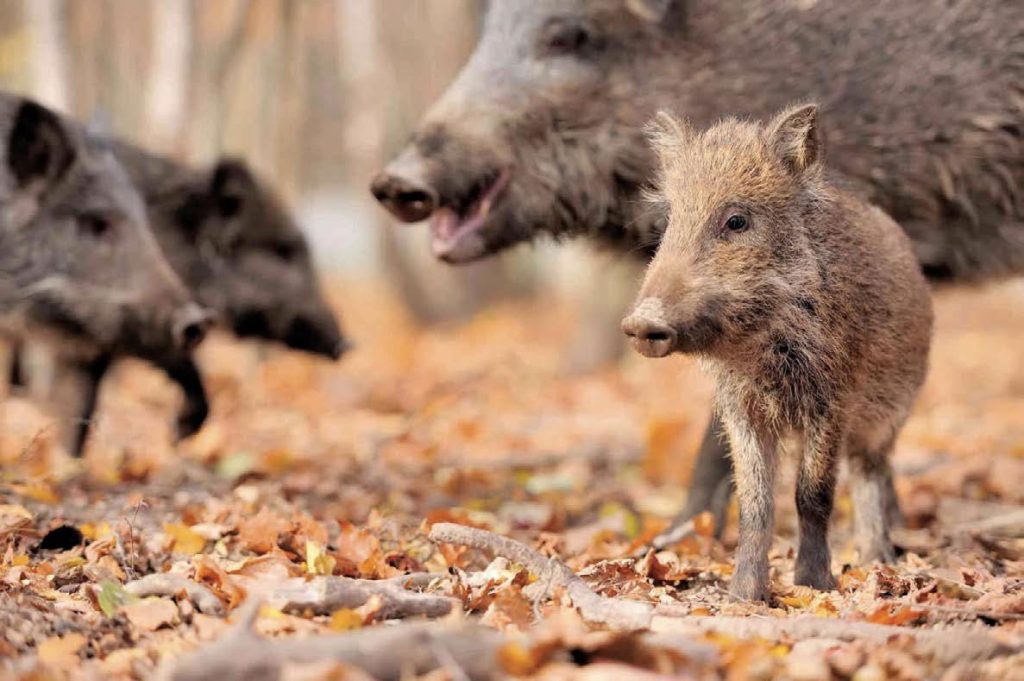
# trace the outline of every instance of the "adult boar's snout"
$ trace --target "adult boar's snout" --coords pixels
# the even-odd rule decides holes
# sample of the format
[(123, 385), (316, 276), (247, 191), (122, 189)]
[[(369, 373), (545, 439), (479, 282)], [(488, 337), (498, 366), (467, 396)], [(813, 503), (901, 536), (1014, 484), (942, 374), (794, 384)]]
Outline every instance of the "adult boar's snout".
[(194, 303), (188, 303), (175, 313), (173, 324), (174, 341), (177, 346), (187, 351), (191, 350), (198, 346), (205, 337), (214, 320), (213, 314), (208, 310)]
[(399, 220), (409, 223), (422, 221), (429, 217), (438, 206), (438, 193), (425, 179), (421, 160), (407, 152), (390, 164), (372, 180), (370, 189), (376, 199)]
[(286, 332), (284, 341), (287, 346), (293, 349), (303, 351), (337, 360), (352, 347), (351, 343), (343, 336), (337, 322), (331, 314), (306, 314), (302, 313), (295, 316), (291, 321)]
[(639, 353), (648, 357), (657, 358), (664, 357), (672, 353), (677, 343), (677, 335), (674, 329), (658, 316), (641, 306), (622, 321), (621, 329), (631, 340), (634, 347)]

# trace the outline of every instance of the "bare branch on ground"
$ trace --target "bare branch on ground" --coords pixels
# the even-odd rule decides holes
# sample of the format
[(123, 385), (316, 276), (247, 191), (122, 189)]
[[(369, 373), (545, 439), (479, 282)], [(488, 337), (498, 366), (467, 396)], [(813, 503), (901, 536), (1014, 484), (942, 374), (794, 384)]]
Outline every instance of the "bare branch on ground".
[(607, 598), (596, 593), (566, 565), (557, 559), (549, 558), (520, 542), (488, 531), (450, 523), (439, 523), (432, 526), (429, 536), (432, 541), (476, 548), (521, 564), (538, 577), (537, 582), (564, 589), (584, 620), (618, 630), (639, 630), (649, 628), (653, 612), (651, 605), (631, 600)]

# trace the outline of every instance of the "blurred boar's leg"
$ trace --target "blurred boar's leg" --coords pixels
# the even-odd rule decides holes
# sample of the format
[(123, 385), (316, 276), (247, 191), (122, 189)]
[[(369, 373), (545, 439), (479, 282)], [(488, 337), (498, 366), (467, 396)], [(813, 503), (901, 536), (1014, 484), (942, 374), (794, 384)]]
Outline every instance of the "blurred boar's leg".
[(60, 426), (61, 443), (72, 456), (78, 457), (82, 454), (93, 424), (92, 420), (95, 413), (99, 394), (99, 382), (109, 366), (110, 357), (104, 355), (92, 360), (58, 359), (51, 396)]
[(165, 372), (183, 391), (184, 404), (177, 418), (176, 431), (177, 440), (188, 438), (198, 432), (207, 419), (210, 410), (207, 396), (201, 374), (191, 357), (183, 357), (158, 364)]
[[(93, 360), (84, 362), (70, 361), (60, 362), (53, 399), (61, 408), (62, 423), (71, 423), (73, 427), (62, 429), (67, 433), (64, 444), (73, 456), (80, 457), (83, 453), (98, 403), (98, 396), (101, 382), (115, 357), (111, 355), (102, 355)], [(201, 428), (209, 413), (209, 403), (199, 370), (190, 356), (155, 362), (183, 391), (184, 405), (177, 418), (176, 437), (180, 440), (191, 436)]]

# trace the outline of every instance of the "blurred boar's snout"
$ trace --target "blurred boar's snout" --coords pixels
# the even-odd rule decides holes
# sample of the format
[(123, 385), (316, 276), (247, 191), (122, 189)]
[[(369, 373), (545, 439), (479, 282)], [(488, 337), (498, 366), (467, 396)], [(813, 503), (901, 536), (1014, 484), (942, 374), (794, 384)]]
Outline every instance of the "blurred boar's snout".
[(294, 349), (324, 356), (334, 360), (338, 359), (352, 347), (351, 343), (343, 337), (337, 322), (331, 314), (326, 313), (317, 315), (299, 314), (290, 322), (284, 341), (287, 346)]
[(371, 183), (371, 192), (380, 203), (399, 220), (410, 223), (427, 219), (438, 206), (438, 194), (424, 178), (423, 162), (414, 149), (411, 147), (376, 176)]
[(622, 331), (631, 339), (635, 349), (642, 355), (653, 358), (665, 357), (673, 352), (677, 343), (677, 335), (673, 328), (665, 321), (662, 311), (662, 306), (659, 300), (648, 298), (636, 307), (632, 313), (622, 321)]
[(182, 349), (189, 351), (195, 348), (201, 343), (214, 320), (213, 314), (209, 310), (205, 309), (194, 303), (188, 303), (176, 312), (173, 321), (173, 331), (175, 344)]

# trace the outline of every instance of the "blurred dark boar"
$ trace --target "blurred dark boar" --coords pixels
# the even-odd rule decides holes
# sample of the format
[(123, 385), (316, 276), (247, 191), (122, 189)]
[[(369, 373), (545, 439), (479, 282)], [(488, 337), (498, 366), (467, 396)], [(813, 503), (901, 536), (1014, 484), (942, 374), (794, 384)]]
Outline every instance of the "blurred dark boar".
[[(306, 240), (278, 198), (239, 160), (223, 160), (207, 171), (196, 170), (122, 142), (113, 142), (111, 148), (143, 195), (154, 234), (165, 256), (199, 302), (216, 314), (216, 320), (239, 336), (273, 340), (295, 349), (337, 360), (348, 347), (333, 312), (321, 292)], [(177, 419), (177, 436), (184, 439), (199, 430), (209, 413), (209, 404), (200, 374), (192, 360), (158, 361), (153, 362), (184, 390), (185, 404)], [(118, 352), (106, 353), (90, 365), (91, 383), (82, 387), (84, 396), (74, 401), (84, 405), (79, 421), (82, 425), (71, 451), (80, 456), (88, 433), (87, 426), (95, 408), (99, 383)]]
[[(852, 189), (890, 214), (908, 234), (926, 274), (939, 280), (979, 280), (1024, 272), (1024, 40), (1024, 3), (1005, 0), (906, 1), (885, 3), (856, 0), (495, 0), (489, 5), (478, 47), (451, 87), (425, 116), (409, 144), (372, 183), (373, 194), (398, 218), (410, 222), (431, 218), (434, 254), (450, 263), (469, 262), (539, 236), (584, 235), (627, 251), (653, 253), (663, 228), (664, 211), (651, 209), (639, 196), (652, 177), (655, 164), (640, 129), (657, 109), (675, 110), (702, 127), (725, 114), (764, 117), (798, 99), (821, 101), (830, 121), (829, 141), (837, 169)], [(684, 517), (728, 498), (728, 465), (719, 430), (705, 438)]]
[(254, 337), (280, 342), (290, 348), (337, 360), (348, 346), (336, 318), (321, 291), (306, 239), (276, 194), (240, 160), (223, 159), (210, 170), (198, 171), (124, 143), (118, 143), (114, 151), (144, 195), (155, 235), (168, 260), (202, 304), (217, 312), (219, 321), (241, 337)]
[(66, 351), (88, 356), (98, 349), (111, 347), (142, 355), (180, 354), (201, 340), (208, 318), (164, 259), (150, 231), (142, 199), (106, 144), (41, 106), (12, 95), (0, 94), (0, 143), (4, 164), (0, 174), (0, 301), (7, 334), (44, 333), (57, 340)]
[(893, 560), (896, 556), (888, 533), (889, 455), (926, 374), (932, 319), (930, 292), (905, 234), (884, 212), (835, 187), (825, 176), (817, 108), (811, 105), (786, 110), (766, 125), (727, 119), (700, 133), (665, 115), (653, 137), (660, 159), (659, 190), (670, 209), (670, 220), (657, 254), (650, 263), (634, 309), (621, 326), (641, 354), (662, 358), (674, 352), (698, 353), (716, 381), (716, 402), (727, 428), (735, 463), (740, 512), (740, 538), (731, 592), (746, 600), (766, 600), (769, 595), (769, 551), (773, 537), (775, 472), (780, 462), (780, 440), (792, 431), (799, 443), (796, 501), (800, 529), (794, 583), (826, 590), (835, 588), (827, 534), (840, 458), (849, 460), (860, 558), (863, 562)]

